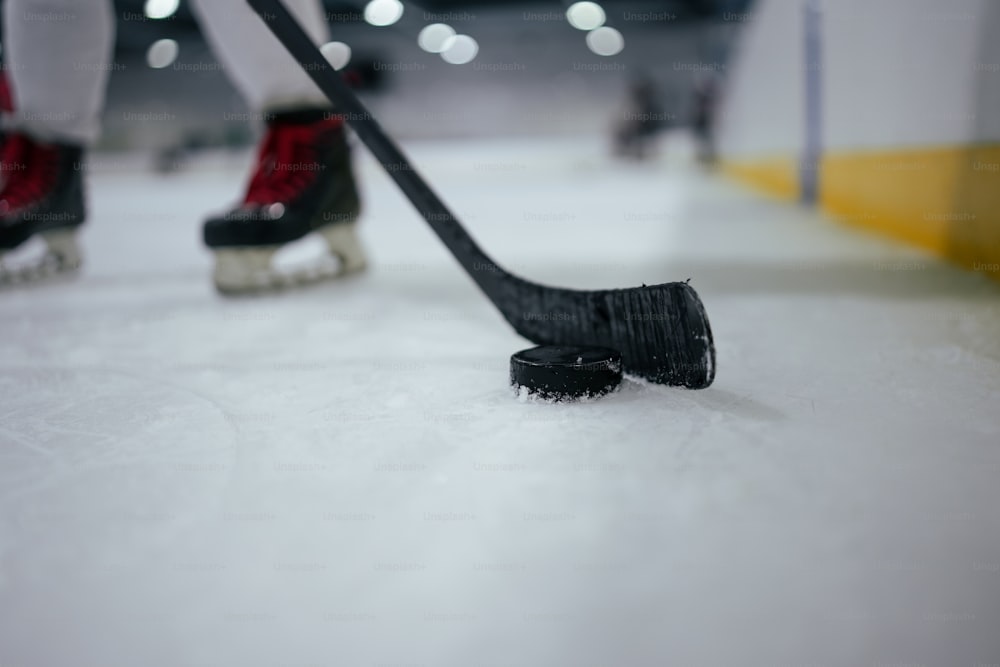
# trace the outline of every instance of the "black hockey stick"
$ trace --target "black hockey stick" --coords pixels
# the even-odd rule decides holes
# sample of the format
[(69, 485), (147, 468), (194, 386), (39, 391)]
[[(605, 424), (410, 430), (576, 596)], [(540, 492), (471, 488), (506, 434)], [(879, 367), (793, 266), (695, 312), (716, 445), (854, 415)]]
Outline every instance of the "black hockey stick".
[(657, 383), (703, 389), (713, 382), (715, 371), (715, 352), (710, 326), (701, 301), (691, 286), (681, 282), (627, 289), (582, 291), (543, 286), (518, 278), (497, 265), (483, 252), (392, 141), (279, 0), (247, 0), (251, 6), (332, 103), (337, 111), (381, 164), (466, 271), (519, 334), (538, 344), (571, 345), (593, 345), (613, 348), (621, 352), (625, 371)]

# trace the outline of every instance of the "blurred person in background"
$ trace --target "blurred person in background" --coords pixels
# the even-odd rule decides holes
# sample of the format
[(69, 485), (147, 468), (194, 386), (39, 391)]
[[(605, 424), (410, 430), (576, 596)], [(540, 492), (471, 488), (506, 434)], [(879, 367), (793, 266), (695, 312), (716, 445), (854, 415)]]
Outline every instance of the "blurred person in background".
[(656, 136), (668, 127), (668, 116), (653, 80), (647, 74), (638, 74), (628, 85), (625, 106), (620, 120), (614, 128), (614, 150), (616, 155), (636, 160), (644, 160), (652, 154)]
[(709, 72), (695, 79), (694, 90), (694, 109), (692, 121), (692, 128), (697, 144), (697, 155), (699, 162), (708, 167), (714, 166), (717, 158), (715, 143), (715, 128), (716, 112), (718, 104), (718, 84), (717, 77)]
[[(334, 114), (328, 101), (244, 0), (189, 0), (196, 17), (224, 69), (253, 112), (266, 121), (267, 129), (242, 200), (229, 211), (204, 221), (203, 240), (215, 255), (214, 285), (222, 292), (254, 291), (359, 270), (366, 263), (353, 229), (360, 207), (342, 118)], [(42, 262), (14, 278), (23, 280), (78, 267), (81, 261), (75, 233), (87, 218), (82, 165), (88, 149), (98, 138), (112, 56), (116, 18), (112, 0), (5, 0), (3, 45), (13, 110), (4, 114), (4, 136), (0, 162), (0, 256), (34, 237), (44, 238), (48, 251)], [(277, 249), (314, 231), (319, 232), (340, 264), (334, 270), (279, 274), (270, 263)], [(282, 0), (318, 45), (329, 40), (328, 27), (320, 0)]]

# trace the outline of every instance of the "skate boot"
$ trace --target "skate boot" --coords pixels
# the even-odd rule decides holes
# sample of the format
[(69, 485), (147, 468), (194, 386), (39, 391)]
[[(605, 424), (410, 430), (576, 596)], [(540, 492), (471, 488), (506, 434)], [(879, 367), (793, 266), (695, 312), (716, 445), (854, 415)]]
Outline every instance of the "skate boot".
[[(41, 143), (22, 133), (14, 132), (6, 136), (0, 156), (0, 284), (30, 282), (59, 273), (70, 272), (80, 268), (81, 258), (76, 239), (77, 228), (85, 221), (83, 177), (80, 167), (83, 150), (78, 146), (55, 143)], [(40, 258), (19, 258), (14, 251), (31, 239), (39, 236), (45, 243), (46, 248)]]
[[(349, 149), (342, 120), (330, 115), (330, 111), (310, 110), (271, 115), (266, 136), (259, 152), (258, 164), (242, 203), (224, 215), (207, 220), (204, 226), (204, 242), (215, 254), (214, 284), (221, 293), (254, 292), (310, 283), (362, 270), (366, 260), (355, 235), (355, 222), (360, 210), (359, 198), (351, 166)], [(314, 232), (321, 237), (330, 257), (317, 265), (283, 271), (273, 263), (275, 253), (284, 246)]]

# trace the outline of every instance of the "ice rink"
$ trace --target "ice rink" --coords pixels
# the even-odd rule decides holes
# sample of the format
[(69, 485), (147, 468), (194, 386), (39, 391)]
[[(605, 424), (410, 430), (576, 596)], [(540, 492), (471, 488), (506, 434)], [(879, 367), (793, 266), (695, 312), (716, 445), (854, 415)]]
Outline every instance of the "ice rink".
[(296, 292), (238, 300), (217, 297), (210, 284), (210, 257), (200, 244), (200, 219), (237, 198), (248, 155), (204, 157), (173, 176), (153, 175), (144, 157), (101, 155), (90, 165), (92, 217), (82, 237), (88, 262), (78, 280), (0, 292), (0, 666), (258, 667), (630, 667), (996, 665), (1000, 657), (1000, 292), (996, 284), (825, 219), (813, 211), (769, 200), (689, 166), (679, 137), (652, 164), (617, 163), (591, 138), (409, 143), (412, 159), (496, 261), (529, 279), (576, 288), (606, 288), (691, 279), (713, 320), (720, 369), (714, 387), (696, 392), (632, 382), (605, 400), (564, 406), (520, 401), (507, 388), (508, 356), (529, 345), (513, 333), (368, 155), (358, 152), (366, 204), (361, 233), (373, 263), (365, 275)]

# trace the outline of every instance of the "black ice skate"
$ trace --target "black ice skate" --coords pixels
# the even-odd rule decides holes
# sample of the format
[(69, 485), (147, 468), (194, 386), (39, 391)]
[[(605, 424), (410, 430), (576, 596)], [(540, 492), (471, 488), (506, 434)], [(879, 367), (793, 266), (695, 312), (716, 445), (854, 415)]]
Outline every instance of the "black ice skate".
[[(260, 150), (258, 164), (242, 204), (224, 215), (207, 220), (204, 226), (204, 241), (215, 253), (214, 283), (221, 293), (235, 293), (265, 290), (313, 282), (358, 271), (365, 267), (365, 258), (355, 234), (355, 223), (361, 207), (351, 166), (349, 150), (342, 121), (326, 110), (274, 114), (269, 121), (267, 134)], [(283, 246), (313, 232), (320, 233), (331, 255), (338, 260), (292, 271), (280, 271), (272, 262), (275, 253)]]
[[(76, 240), (77, 229), (86, 219), (81, 167), (82, 149), (78, 146), (54, 143), (42, 143), (15, 131), (5, 137), (0, 155), (0, 284), (28, 282), (58, 273), (73, 271), (80, 267), (81, 257)], [(40, 258), (20, 262), (10, 253), (33, 237), (40, 237), (46, 243), (46, 250)]]

